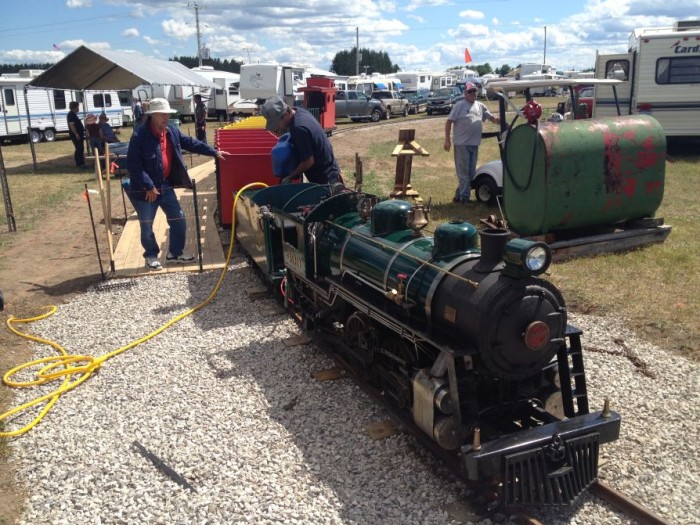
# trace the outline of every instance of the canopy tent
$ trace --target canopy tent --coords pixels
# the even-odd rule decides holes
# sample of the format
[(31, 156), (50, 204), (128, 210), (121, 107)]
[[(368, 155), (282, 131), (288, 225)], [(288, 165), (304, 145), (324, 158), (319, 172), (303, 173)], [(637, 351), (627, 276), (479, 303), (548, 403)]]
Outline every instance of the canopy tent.
[(108, 50), (98, 50), (85, 46), (81, 46), (31, 81), (29, 86), (75, 90), (114, 90), (133, 89), (142, 84), (190, 86), (216, 88), (215, 84), (177, 62), (149, 58), (139, 53), (131, 53)]

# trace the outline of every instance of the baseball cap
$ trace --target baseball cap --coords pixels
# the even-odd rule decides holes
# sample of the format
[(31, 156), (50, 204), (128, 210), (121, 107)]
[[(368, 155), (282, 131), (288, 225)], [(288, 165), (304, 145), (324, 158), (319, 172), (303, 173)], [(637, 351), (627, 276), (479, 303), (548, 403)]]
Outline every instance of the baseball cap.
[(272, 131), (278, 129), (280, 121), (284, 115), (288, 108), (288, 106), (280, 96), (273, 96), (266, 100), (262, 107), (261, 113), (265, 118), (267, 122), (266, 127), (267, 130)]
[(468, 81), (465, 87), (465, 92), (471, 90), (476, 90), (477, 88), (477, 86), (473, 83)]
[(155, 98), (150, 101), (149, 109), (146, 114), (161, 113), (176, 113), (178, 110), (171, 109), (168, 100), (161, 98)]

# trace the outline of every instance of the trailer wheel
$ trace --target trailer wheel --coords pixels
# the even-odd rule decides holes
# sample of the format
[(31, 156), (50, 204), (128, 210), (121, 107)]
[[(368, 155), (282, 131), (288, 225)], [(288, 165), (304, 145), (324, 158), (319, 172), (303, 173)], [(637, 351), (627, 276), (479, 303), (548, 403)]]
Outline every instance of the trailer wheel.
[(41, 131), (37, 130), (30, 130), (30, 131), (29, 135), (32, 143), (36, 144), (42, 141), (44, 137), (44, 135)]
[(44, 138), (47, 142), (51, 142), (55, 141), (56, 137), (56, 133), (54, 129), (52, 128), (48, 128), (43, 131)]

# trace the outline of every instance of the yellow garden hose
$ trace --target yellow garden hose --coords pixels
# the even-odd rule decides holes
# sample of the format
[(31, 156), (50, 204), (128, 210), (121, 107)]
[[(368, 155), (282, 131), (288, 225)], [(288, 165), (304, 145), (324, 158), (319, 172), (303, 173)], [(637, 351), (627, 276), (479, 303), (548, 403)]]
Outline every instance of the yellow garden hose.
[[(51, 392), (31, 400), (0, 415), (0, 423), (18, 413), (43, 402), (47, 403), (34, 420), (22, 428), (14, 431), (0, 431), (0, 437), (7, 438), (22, 435), (38, 424), (62, 394), (71, 390), (86, 380), (106, 361), (154, 337), (181, 320), (208, 305), (217, 295), (228, 269), (233, 251), (236, 225), (235, 209), (239, 196), (246, 190), (256, 187), (267, 187), (266, 183), (256, 182), (242, 187), (235, 195), (232, 206), (232, 221), (230, 245), (224, 266), (218, 281), (210, 294), (203, 302), (175, 317), (157, 329), (145, 336), (98, 358), (91, 356), (71, 355), (58, 343), (19, 331), (14, 325), (22, 323), (29, 323), (47, 318), (57, 311), (56, 306), (49, 306), (47, 312), (35, 317), (20, 319), (10, 316), (6, 322), (8, 329), (17, 335), (33, 341), (51, 346), (62, 355), (38, 359), (18, 366), (5, 373), (2, 381), (9, 387), (28, 387), (45, 384), (63, 377), (62, 385)], [(33, 381), (12, 381), (11, 376), (28, 368), (41, 366)]]

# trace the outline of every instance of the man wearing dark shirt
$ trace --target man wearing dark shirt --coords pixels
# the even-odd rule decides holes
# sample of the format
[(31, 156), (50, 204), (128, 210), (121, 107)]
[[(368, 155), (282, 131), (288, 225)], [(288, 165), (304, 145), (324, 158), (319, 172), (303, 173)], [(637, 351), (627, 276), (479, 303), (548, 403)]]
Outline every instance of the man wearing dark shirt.
[(74, 146), (74, 158), (76, 167), (83, 169), (87, 168), (84, 157), (84, 148), (83, 144), (85, 133), (85, 128), (77, 113), (79, 108), (79, 103), (74, 101), (69, 103), (69, 112), (67, 115), (67, 122), (71, 139)]
[(266, 101), (262, 108), (262, 114), (267, 120), (266, 129), (273, 131), (289, 131), (292, 145), (294, 146), (299, 162), (298, 166), (286, 177), (282, 179), (282, 183), (287, 183), (300, 178), (304, 173), (309, 182), (320, 184), (333, 184), (342, 181), (339, 166), (334, 156), (331, 144), (319, 122), (305, 108), (291, 108), (278, 96), (273, 96)]

